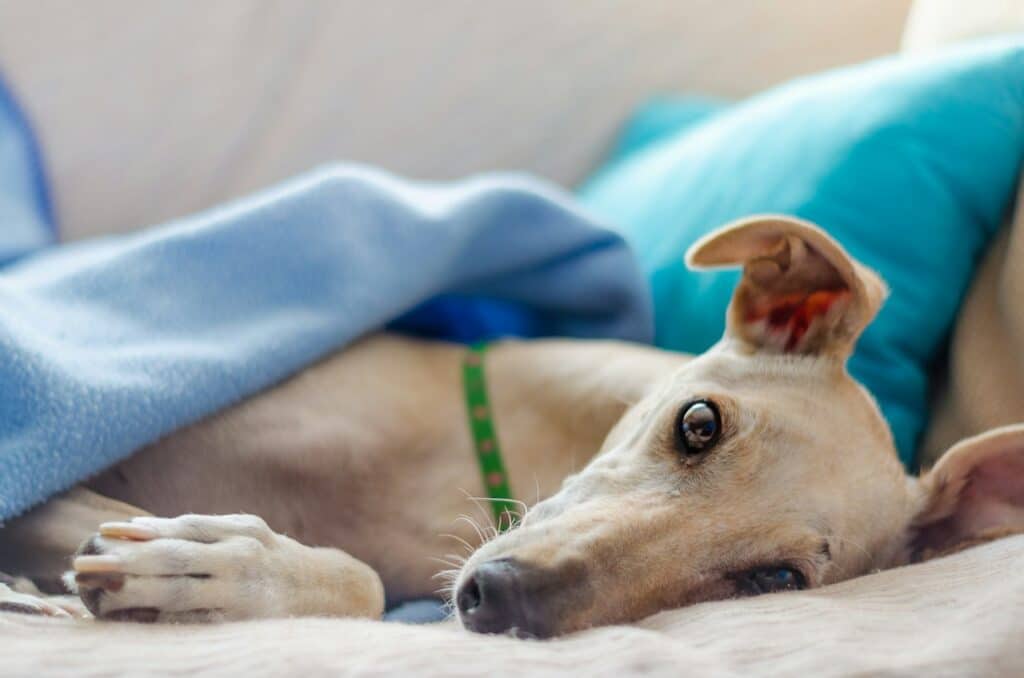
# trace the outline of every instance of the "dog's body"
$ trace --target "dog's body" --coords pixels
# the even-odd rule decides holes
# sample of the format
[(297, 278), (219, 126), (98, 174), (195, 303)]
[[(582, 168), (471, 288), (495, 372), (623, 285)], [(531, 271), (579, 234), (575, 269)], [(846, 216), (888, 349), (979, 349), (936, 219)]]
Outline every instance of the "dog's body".
[[(69, 497), (57, 498), (7, 528), (7, 561), (0, 569), (55, 580), (68, 566), (68, 556), (102, 524), (148, 513), (158, 515), (250, 513), (262, 517), (273, 530), (307, 544), (340, 548), (378, 572), (391, 601), (435, 595), (442, 584), (435, 576), (452, 554), (468, 555), (459, 539), (476, 546), (482, 542), (474, 523), (485, 529), (490, 511), (469, 498), (485, 495), (467, 424), (460, 377), (464, 347), (382, 334), (365, 339), (276, 387), (143, 450), (89, 482)], [(622, 412), (653, 382), (684, 362), (687, 356), (619, 342), (548, 340), (497, 342), (487, 353), (487, 375), (506, 464), (518, 496), (531, 503), (554, 494), (566, 476), (586, 465)], [(379, 615), (380, 598), (355, 606), (347, 599), (302, 612)], [(301, 608), (253, 610), (264, 596), (237, 595), (242, 611), (225, 610), (227, 618), (299, 613)], [(39, 542), (57, 524), (63, 528), (48, 544)], [(310, 551), (293, 558), (316, 560), (327, 554)], [(325, 566), (344, 574), (348, 567), (327, 559)], [(376, 588), (372, 572), (358, 586)], [(260, 585), (271, 589), (279, 584), (271, 575)]]
[[(518, 528), (490, 542), (463, 516), (476, 508), (467, 497), (485, 494), (467, 426), (460, 377), (461, 347), (382, 335), (371, 337), (259, 396), (158, 442), (86, 484), (95, 493), (58, 498), (0, 532), (0, 567), (38, 576), (56, 575), (72, 547), (105, 523), (74, 560), (83, 600), (96, 616), (128, 619), (193, 620), (308, 614), (379, 616), (385, 602), (434, 594), (441, 560), (475, 549), (454, 580), (459, 616), (473, 630), (552, 635), (596, 624), (635, 619), (668, 607), (716, 598), (820, 585), (903, 563), (931, 551), (1024, 528), (1021, 483), (997, 484), (990, 480), (1017, 463), (1022, 430), (1002, 431), (964, 444), (923, 481), (905, 477), (875, 402), (845, 372), (845, 359), (884, 298), (884, 286), (817, 229), (801, 222), (775, 218), (741, 223), (697, 245), (690, 258), (698, 265), (745, 264), (745, 275), (731, 308), (727, 336), (715, 349), (697, 358), (613, 342), (556, 341), (500, 342), (489, 351), (486, 367), (494, 414), (513, 488), (520, 499), (538, 501)], [(139, 510), (159, 515), (199, 514), (172, 519), (138, 518)]]

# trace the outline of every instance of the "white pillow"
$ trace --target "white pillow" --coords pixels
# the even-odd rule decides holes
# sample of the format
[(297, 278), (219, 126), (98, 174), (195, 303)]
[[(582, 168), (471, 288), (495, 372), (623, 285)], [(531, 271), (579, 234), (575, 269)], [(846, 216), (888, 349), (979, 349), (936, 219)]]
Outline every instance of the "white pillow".
[(971, 38), (1001, 33), (1024, 31), (1024, 2), (1020, 0), (916, 0), (910, 11), (902, 43), (903, 51), (920, 51)]

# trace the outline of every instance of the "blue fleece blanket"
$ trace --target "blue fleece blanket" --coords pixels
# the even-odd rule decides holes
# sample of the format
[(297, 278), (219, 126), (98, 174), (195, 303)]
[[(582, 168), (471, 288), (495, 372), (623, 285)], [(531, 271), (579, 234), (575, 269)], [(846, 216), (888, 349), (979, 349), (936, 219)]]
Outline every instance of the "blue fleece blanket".
[(416, 184), (358, 167), (328, 167), (238, 202), (133, 235), (45, 248), (52, 235), (35, 157), (25, 129), (7, 100), (0, 122), (0, 254), (9, 262), (0, 269), (0, 519), (9, 518), (110, 465), (163, 435), (263, 389), (364, 334), (386, 326), (433, 336), (467, 340), (504, 335), (562, 335), (650, 340), (653, 326), (647, 287), (632, 254), (620, 238), (573, 207), (564, 195), (537, 182), (510, 176), (487, 177), (449, 185)]

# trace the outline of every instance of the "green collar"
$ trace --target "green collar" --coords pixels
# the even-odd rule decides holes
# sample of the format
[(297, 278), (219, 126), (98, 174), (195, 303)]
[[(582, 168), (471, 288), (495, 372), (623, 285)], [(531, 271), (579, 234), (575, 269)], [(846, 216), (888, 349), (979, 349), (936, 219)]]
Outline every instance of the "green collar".
[(511, 526), (516, 505), (513, 501), (507, 473), (503, 463), (487, 391), (484, 366), (484, 355), (487, 349), (487, 343), (478, 343), (469, 347), (464, 357), (462, 367), (464, 395), (471, 432), (484, 486), (491, 504), (497, 529), (502, 532)]

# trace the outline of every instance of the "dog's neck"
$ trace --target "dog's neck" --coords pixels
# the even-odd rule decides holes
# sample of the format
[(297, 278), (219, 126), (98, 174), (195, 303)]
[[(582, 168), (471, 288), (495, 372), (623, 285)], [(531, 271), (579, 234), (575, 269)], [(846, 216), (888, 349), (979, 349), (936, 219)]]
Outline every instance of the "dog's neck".
[(644, 346), (605, 341), (582, 342), (550, 340), (525, 342), (499, 341), (487, 352), (486, 371), (496, 427), (515, 498), (531, 504), (557, 490), (566, 476), (581, 469), (599, 450), (606, 436), (628, 406), (640, 399), (649, 386), (689, 359), (687, 355), (668, 352)]

